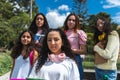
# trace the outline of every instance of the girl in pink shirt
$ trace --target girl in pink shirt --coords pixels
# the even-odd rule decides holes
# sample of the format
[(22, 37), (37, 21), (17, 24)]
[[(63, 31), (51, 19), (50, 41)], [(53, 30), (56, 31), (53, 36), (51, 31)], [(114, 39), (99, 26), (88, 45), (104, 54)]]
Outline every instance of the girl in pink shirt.
[(70, 43), (71, 47), (72, 50), (75, 55), (75, 57), (78, 63), (78, 67), (80, 75), (80, 80), (84, 79), (83, 78), (83, 72), (82, 59), (80, 55), (83, 54), (87, 53), (86, 52), (86, 45), (87, 37), (86, 33), (82, 30), (78, 29), (80, 28), (79, 19), (77, 15), (73, 13), (72, 13), (68, 15), (64, 23), (64, 30)]

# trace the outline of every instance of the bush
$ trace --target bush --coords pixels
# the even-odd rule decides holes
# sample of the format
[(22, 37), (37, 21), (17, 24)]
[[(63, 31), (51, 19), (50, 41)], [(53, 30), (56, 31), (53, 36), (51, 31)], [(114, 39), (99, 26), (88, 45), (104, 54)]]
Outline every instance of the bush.
[(9, 57), (10, 52), (8, 50), (7, 53), (0, 53), (0, 76), (10, 71), (11, 69), (12, 60), (10, 56)]

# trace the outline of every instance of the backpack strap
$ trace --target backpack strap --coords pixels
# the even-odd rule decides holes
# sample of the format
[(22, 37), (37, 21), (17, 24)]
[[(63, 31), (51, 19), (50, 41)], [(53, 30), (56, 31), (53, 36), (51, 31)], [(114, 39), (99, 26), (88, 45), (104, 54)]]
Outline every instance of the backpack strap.
[(32, 70), (33, 66), (34, 54), (34, 49), (30, 52), (29, 56), (31, 67), (30, 71), (29, 69), (28, 78)]
[(33, 66), (33, 62), (34, 56), (34, 51), (33, 49), (30, 53), (29, 58), (30, 58), (30, 62), (31, 66)]

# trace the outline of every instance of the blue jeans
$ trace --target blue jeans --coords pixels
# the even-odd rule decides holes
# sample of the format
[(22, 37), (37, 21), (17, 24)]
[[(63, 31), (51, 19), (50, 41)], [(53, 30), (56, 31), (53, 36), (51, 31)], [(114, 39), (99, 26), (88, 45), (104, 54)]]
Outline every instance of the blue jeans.
[(80, 55), (77, 55), (76, 53), (75, 58), (78, 64), (78, 67), (80, 75), (80, 80), (83, 80), (83, 74), (84, 74), (83, 70), (82, 61), (82, 57), (81, 59)]
[(117, 80), (117, 70), (104, 70), (96, 68), (95, 67), (95, 72), (96, 80), (104, 80), (104, 79), (106, 75), (108, 79), (106, 80)]

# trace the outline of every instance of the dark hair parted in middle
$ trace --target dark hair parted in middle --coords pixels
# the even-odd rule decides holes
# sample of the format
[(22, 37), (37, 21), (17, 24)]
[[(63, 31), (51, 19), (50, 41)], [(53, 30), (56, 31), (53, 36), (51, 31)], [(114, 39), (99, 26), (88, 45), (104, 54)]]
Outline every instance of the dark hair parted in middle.
[(75, 15), (75, 23), (74, 32), (77, 32), (77, 29), (81, 28), (80, 27), (79, 19), (77, 15), (74, 13), (70, 13), (67, 17), (65, 21), (63, 26), (65, 31), (69, 30), (68, 29), (67, 20), (68, 22), (69, 17), (73, 15), (74, 17)]
[(42, 27), (41, 27), (43, 31), (43, 33), (46, 33), (49, 28), (49, 26), (46, 18), (44, 14), (42, 13), (37, 13), (32, 22), (29, 29), (31, 31), (35, 34), (37, 33), (38, 29), (37, 25), (36, 24), (36, 20), (37, 16), (42, 15), (44, 19), (44, 23)]
[(65, 53), (67, 57), (69, 57), (74, 60), (75, 60), (74, 57), (74, 56), (71, 49), (70, 44), (65, 34), (62, 30), (57, 28), (58, 29), (49, 29), (49, 30), (45, 37), (43, 41), (43, 46), (41, 50), (40, 54), (38, 58), (38, 62), (36, 68), (36, 72), (40, 71), (39, 70), (45, 62), (47, 60), (48, 56), (48, 54), (51, 54), (51, 52), (49, 48), (48, 49), (47, 38), (49, 33), (53, 31), (55, 31), (59, 33), (62, 40), (63, 46), (62, 44), (61, 50)]

